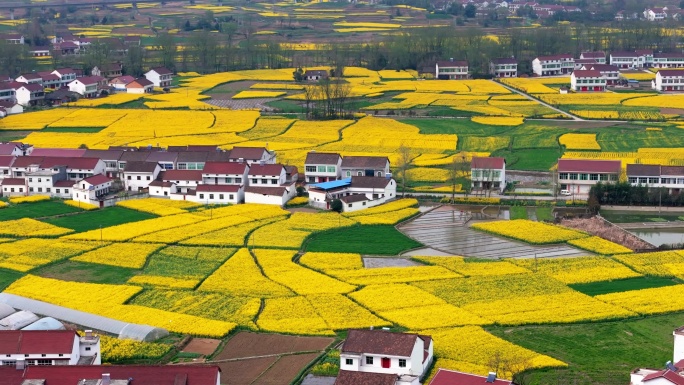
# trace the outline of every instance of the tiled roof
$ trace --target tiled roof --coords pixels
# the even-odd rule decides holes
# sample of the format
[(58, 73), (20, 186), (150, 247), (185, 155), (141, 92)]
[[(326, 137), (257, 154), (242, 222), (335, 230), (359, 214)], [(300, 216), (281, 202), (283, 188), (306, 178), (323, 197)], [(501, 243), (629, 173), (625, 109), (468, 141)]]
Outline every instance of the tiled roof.
[(337, 153), (329, 153), (309, 152), (306, 157), (305, 164), (316, 164), (333, 165), (337, 165), (337, 164), (341, 156)]
[(627, 164), (626, 169), (626, 176), (661, 176), (661, 165), (633, 164)]
[(40, 156), (21, 156), (16, 158), (12, 166), (13, 167), (18, 167), (23, 168), (28, 167), (32, 165), (39, 165), (43, 161), (44, 157)]
[(585, 77), (598, 78), (602, 77), (602, 75), (600, 71), (594, 70), (575, 70), (572, 75), (576, 78)]
[(611, 173), (619, 173), (621, 168), (621, 162), (618, 160), (590, 160), (568, 159), (559, 159), (558, 164), (558, 172), (588, 172)]
[(159, 164), (152, 162), (137, 162), (127, 162), (124, 171), (125, 172), (149, 173), (153, 173), (156, 168)]
[(247, 175), (254, 176), (280, 176), (284, 168), (282, 164), (266, 164), (262, 165), (258, 164), (253, 164), (250, 168), (249, 174)]
[(177, 162), (206, 162), (208, 156), (208, 152), (192, 152), (184, 151), (182, 152), (178, 152)]
[(68, 188), (73, 187), (74, 183), (75, 184), (77, 183), (71, 180), (61, 180), (59, 181), (55, 181), (53, 184), (54, 187), (61, 188)]
[(45, 168), (49, 168), (60, 165), (64, 165), (72, 169), (78, 169), (91, 170), (95, 168), (100, 161), (100, 158), (87, 158), (83, 157), (79, 158), (55, 157), (45, 157), (41, 163), (40, 162), (40, 167)]
[(72, 158), (85, 156), (87, 150), (83, 149), (72, 149), (50, 148), (36, 148), (31, 152), (32, 156), (60, 157), (68, 157)]
[(278, 196), (282, 197), (287, 190), (287, 188), (281, 186), (279, 187), (268, 187), (250, 186), (245, 188), (245, 192), (248, 193), (262, 194), (263, 195)]
[(355, 168), (380, 169), (380, 168), (384, 169), (388, 161), (388, 157), (362, 156), (345, 156), (342, 161), (341, 168)]
[(584, 66), (588, 69), (603, 72), (618, 72), (619, 68), (616, 66), (608, 64), (592, 64)]
[(360, 176), (351, 176), (351, 188), (377, 188), (384, 189), (388, 184), (391, 180), (384, 177)]
[(223, 174), (221, 175), (236, 174), (241, 175), (244, 173), (245, 169), (249, 167), (246, 163), (228, 162), (206, 162), (201, 174)]
[(496, 59), (492, 59), (492, 63), (497, 64), (517, 64), (517, 59), (513, 58), (494, 58)]
[(660, 378), (663, 378), (667, 380), (672, 384), (679, 385), (684, 385), (684, 377), (670, 370), (667, 369), (654, 373), (648, 375), (643, 378), (642, 383), (646, 384), (653, 380), (656, 380)]
[(230, 159), (239, 159), (241, 158), (245, 160), (257, 160), (261, 159), (266, 149), (262, 147), (246, 147), (234, 146), (230, 151)]
[(581, 53), (581, 57), (582, 56), (585, 58), (605, 58), (606, 55), (605, 52), (599, 51), (597, 52), (585, 52)]
[(84, 179), (81, 181), (94, 185), (98, 185), (106, 183), (112, 181), (112, 179), (102, 174), (98, 174)]
[(341, 353), (376, 354), (381, 354), (405, 357), (410, 357), (414, 348), (418, 336), (416, 334), (402, 333), (398, 333), (381, 330), (359, 329), (352, 329), (348, 331), (348, 335), (341, 349)]
[(540, 56), (536, 58), (540, 60), (541, 61), (552, 61), (564, 59), (572, 59), (572, 55), (568, 54), (556, 54), (558, 55), (554, 55)]
[(612, 52), (610, 53), (611, 57), (631, 58), (635, 58), (639, 56), (638, 55), (636, 52), (624, 51), (619, 51), (615, 52)]
[(168, 69), (164, 67), (156, 67), (154, 68), (153, 68), (149, 71), (153, 71), (160, 75), (171, 75), (174, 73)]
[(40, 353), (49, 354), (70, 354), (73, 348), (76, 335), (75, 331), (30, 331), (10, 330), (10, 331), (0, 331), (0, 354), (36, 354)]
[[(24, 379), (43, 379), (48, 385), (75, 385), (81, 383), (82, 379), (90, 380), (94, 383), (102, 379), (102, 374), (109, 373), (112, 380), (125, 380), (134, 379), (132, 384), (169, 385), (215, 385), (219, 382), (220, 370), (217, 366), (183, 365), (149, 366), (127, 365), (92, 365), (82, 366), (78, 365), (70, 366), (28, 366), (25, 371), (19, 371), (12, 367), (1, 367), (0, 376), (0, 385), (20, 385)], [(18, 378), (19, 382), (9, 382), (1, 377)]]
[(148, 157), (147, 155), (146, 161), (151, 162), (176, 162), (178, 157), (178, 153), (174, 152), (160, 151), (156, 151), (154, 152), (148, 152)]
[(376, 373), (368, 372), (363, 372), (340, 370), (338, 375), (333, 385), (394, 385), (397, 379), (397, 375), (395, 374)]
[(350, 195), (344, 196), (339, 198), (342, 202), (347, 203), (352, 203), (356, 202), (367, 201), (369, 200), (366, 196), (365, 194), (352, 194)]
[(684, 176), (684, 167), (682, 166), (661, 166), (661, 175), (674, 176)]
[(10, 155), (0, 155), (0, 167), (10, 167), (15, 159), (15, 157)]
[(14, 150), (17, 146), (16, 144), (12, 143), (0, 143), (0, 155), (11, 155)]
[(24, 84), (20, 87), (18, 88), (24, 88), (29, 91), (32, 92), (36, 92), (44, 90), (42, 85), (33, 83), (34, 84)]
[(488, 384), (499, 385), (510, 385), (511, 381), (495, 379), (491, 382), (487, 382), (487, 377), (473, 374), (443, 369), (440, 368), (429, 384), (430, 385), (484, 385)]
[(480, 169), (503, 169), (505, 164), (505, 159), (501, 157), (473, 157), (471, 163), (471, 168)]
[(684, 76), (684, 70), (661, 70), (656, 74), (659, 74), (662, 78), (662, 76), (671, 77), (679, 77)]
[(446, 60), (442, 61), (437, 61), (436, 64), (440, 67), (447, 67), (445, 68), (454, 67), (459, 67), (468, 66), (468, 62), (467, 61), (455, 60), (453, 61), (449, 60)]
[(11, 186), (9, 185), (16, 186), (24, 186), (26, 183), (25, 179), (21, 178), (5, 178), (3, 179), (2, 180), (2, 185), (5, 186)]
[(238, 185), (211, 185), (203, 184), (197, 186), (196, 191), (199, 192), (224, 192), (235, 193), (239, 191), (242, 186)]
[(145, 78), (139, 78), (131, 82), (126, 85), (126, 88), (142, 88), (152, 86), (155, 84)]
[(122, 161), (126, 162), (137, 161), (144, 161), (148, 158), (150, 154), (149, 152), (133, 151), (123, 151), (119, 160)]
[(110, 83), (123, 84), (128, 84), (134, 81), (136, 79), (132, 76), (128, 75), (124, 75), (124, 76), (117, 77), (110, 81)]

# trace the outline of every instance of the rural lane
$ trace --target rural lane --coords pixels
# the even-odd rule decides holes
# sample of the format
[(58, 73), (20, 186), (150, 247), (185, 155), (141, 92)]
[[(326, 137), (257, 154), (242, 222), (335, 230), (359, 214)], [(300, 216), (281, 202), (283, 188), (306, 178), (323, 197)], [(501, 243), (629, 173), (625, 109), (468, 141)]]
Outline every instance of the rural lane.
[(502, 86), (510, 91), (526, 97), (527, 99), (535, 101), (547, 107), (556, 111), (561, 114), (566, 116), (576, 121), (583, 121), (585, 120), (553, 106), (540, 100), (535, 98), (528, 94), (513, 88), (505, 84), (498, 82), (494, 80), (489, 80), (495, 83)]

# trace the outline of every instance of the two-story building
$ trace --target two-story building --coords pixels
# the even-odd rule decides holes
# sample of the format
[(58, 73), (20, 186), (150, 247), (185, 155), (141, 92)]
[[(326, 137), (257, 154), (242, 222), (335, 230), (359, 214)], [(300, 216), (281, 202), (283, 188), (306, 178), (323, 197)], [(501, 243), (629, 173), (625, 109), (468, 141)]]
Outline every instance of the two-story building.
[(390, 177), (358, 176), (351, 176), (353, 177), (333, 181), (311, 184), (308, 187), (309, 199), (309, 205), (322, 209), (330, 209), (332, 201), (339, 199), (343, 204), (343, 211), (350, 212), (365, 209), (385, 203), (396, 198), (396, 181)]
[(662, 7), (654, 7), (650, 8), (646, 8), (643, 13), (644, 18), (649, 21), (662, 21), (666, 19), (667, 19), (667, 9)]
[(342, 178), (349, 178), (353, 176), (371, 176), (384, 177), (390, 174), (390, 162), (387, 157), (369, 156), (344, 156), (341, 165)]
[(341, 171), (342, 157), (337, 153), (329, 153), (309, 152), (306, 157), (305, 162), (305, 179), (307, 183), (317, 183), (331, 181), (340, 179), (341, 175)]
[(16, 87), (13, 86), (11, 82), (0, 82), (0, 101), (12, 101), (12, 102), (16, 101)]
[(56, 366), (79, 365), (101, 365), (100, 342), (99, 337), (88, 330), (84, 336), (79, 336), (75, 331), (61, 330), (42, 331), (36, 330), (2, 330), (0, 334), (0, 366), (12, 366), (17, 368), (31, 366)]
[(127, 162), (122, 174), (122, 180), (124, 184), (124, 188), (128, 191), (132, 191), (136, 192), (140, 190), (148, 188), (149, 184), (156, 180), (159, 174), (162, 170), (158, 163), (150, 162)]
[[(431, 336), (407, 333), (397, 333), (384, 330), (350, 330), (340, 352), (340, 371), (391, 374), (399, 376), (409, 376), (414, 378), (416, 384), (425, 376), (433, 360), (433, 342)], [(406, 377), (404, 377), (404, 381), (411, 381)]]
[(503, 192), (506, 187), (506, 163), (504, 158), (500, 157), (473, 157), (471, 161), (471, 181), (473, 190), (495, 190), (501, 192)]
[(115, 62), (113, 63), (109, 63), (105, 64), (100, 67), (96, 66), (91, 70), (91, 75), (109, 79), (118, 77), (122, 75), (123, 66), (122, 63)]
[(198, 170), (165, 170), (160, 173), (157, 179), (161, 180), (163, 182), (169, 182), (174, 184), (175, 188), (174, 193), (186, 194), (192, 190), (195, 190), (202, 181), (202, 171)]
[(155, 87), (165, 88), (166, 87), (170, 87), (172, 82), (173, 72), (166, 68), (162, 67), (155, 67), (150, 70), (144, 74), (145, 78), (153, 83)]
[(671, 92), (684, 91), (684, 70), (659, 70), (656, 74), (655, 78), (652, 82), (652, 89), (662, 92)]
[(435, 79), (446, 79), (450, 80), (457, 79), (467, 79), (469, 76), (469, 66), (467, 61), (457, 60), (450, 58), (450, 60), (442, 61), (437, 61), (435, 65)]
[(558, 185), (561, 192), (566, 191), (568, 195), (575, 194), (588, 194), (591, 187), (599, 182), (604, 183), (615, 183), (619, 181), (619, 177), (621, 170), (621, 161), (617, 160), (595, 160), (573, 159), (558, 159)]
[(101, 90), (101, 87), (106, 83), (106, 79), (102, 77), (98, 76), (91, 76), (87, 77), (78, 78), (69, 83), (68, 86), (70, 91), (75, 92), (83, 96), (83, 97), (90, 98), (98, 96)]
[(575, 70), (571, 76), (571, 89), (576, 92), (601, 92), (605, 91), (607, 82), (605, 77), (598, 70)]
[(100, 207), (104, 207), (104, 197), (109, 194), (112, 188), (113, 180), (110, 178), (102, 174), (91, 176), (74, 183), (72, 187), (71, 199), (88, 204)]
[(37, 73), (26, 73), (17, 77), (14, 81), (27, 84), (38, 84), (42, 86), (43, 85), (41, 76)]
[(569, 54), (558, 54), (560, 55), (539, 56), (532, 61), (532, 72), (538, 76), (554, 76), (566, 74), (572, 72), (574, 68), (574, 58)]
[(498, 58), (490, 61), (489, 69), (489, 73), (494, 77), (498, 78), (502, 78), (517, 77), (518, 69), (518, 64), (516, 58)]
[(579, 59), (589, 59), (593, 60), (598, 64), (606, 64), (606, 53), (602, 51), (597, 51), (593, 52), (582, 52), (580, 55)]
[(684, 53), (672, 52), (674, 53), (666, 53), (658, 52), (653, 54), (653, 59), (652, 68), (684, 68)]
[(618, 67), (622, 69), (635, 68), (648, 68), (653, 65), (654, 55), (653, 50), (641, 50), (622, 52), (610, 52), (610, 64)]
[(204, 167), (201, 173), (202, 177), (202, 184), (207, 185), (232, 185), (243, 186), (248, 183), (248, 174), (250, 170), (250, 166), (246, 163), (228, 162), (207, 162)]
[(59, 76), (61, 81), (60, 86), (62, 87), (66, 87), (70, 83), (76, 79), (77, 75), (76, 71), (71, 68), (60, 68), (53, 71), (52, 70), (52, 74)]
[(34, 106), (40, 104), (44, 99), (45, 95), (44, 88), (39, 84), (33, 84), (17, 83), (20, 84), (15, 90), (16, 101), (23, 106)]
[(655, 165), (637, 164), (628, 164), (626, 167), (626, 173), (629, 183), (634, 186), (645, 186), (651, 188), (666, 188), (669, 194), (680, 194), (684, 189), (684, 167), (680, 166)]
[(276, 153), (263, 147), (250, 147), (234, 146), (228, 153), (228, 161), (235, 162), (246, 163), (250, 165), (257, 163), (258, 164), (264, 163), (265, 164), (276, 164)]
[(613, 65), (603, 64), (593, 64), (589, 65), (584, 65), (580, 70), (586, 70), (599, 71), (606, 81), (606, 86), (612, 86), (617, 84), (619, 80), (620, 73), (619, 68)]
[(287, 180), (287, 173), (285, 167), (281, 164), (251, 164), (248, 175), (248, 181), (244, 197), (245, 203), (254, 203), (283, 205), (296, 195), (295, 183)]

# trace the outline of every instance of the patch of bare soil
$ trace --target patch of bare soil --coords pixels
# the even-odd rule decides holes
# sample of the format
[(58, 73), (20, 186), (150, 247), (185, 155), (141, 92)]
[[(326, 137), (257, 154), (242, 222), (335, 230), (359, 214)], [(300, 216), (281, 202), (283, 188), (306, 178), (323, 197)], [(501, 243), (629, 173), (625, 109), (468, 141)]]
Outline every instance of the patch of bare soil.
[(634, 250), (639, 250), (654, 249), (653, 246), (621, 228), (606, 221), (602, 217), (595, 216), (590, 218), (584, 218), (562, 219), (561, 225), (572, 228), (585, 231), (593, 235), (595, 235)]
[(216, 339), (197, 338), (193, 338), (187, 346), (182, 350), (183, 352), (201, 354), (206, 356), (211, 354), (215, 351), (221, 341)]

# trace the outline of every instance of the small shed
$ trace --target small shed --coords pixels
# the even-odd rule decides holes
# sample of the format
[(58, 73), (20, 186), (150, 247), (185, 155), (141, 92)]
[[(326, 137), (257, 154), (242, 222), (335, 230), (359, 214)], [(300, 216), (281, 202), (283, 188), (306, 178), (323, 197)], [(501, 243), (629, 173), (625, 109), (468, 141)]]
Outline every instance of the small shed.
[(28, 311), (20, 311), (15, 313), (0, 320), (0, 330), (18, 330), (33, 323), (40, 318), (33, 313)]
[(43, 331), (56, 330), (66, 330), (65, 326), (61, 322), (54, 318), (50, 317), (45, 317), (21, 329), (22, 330), (39, 330)]

